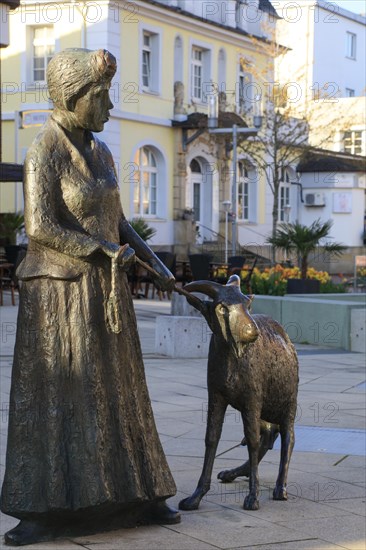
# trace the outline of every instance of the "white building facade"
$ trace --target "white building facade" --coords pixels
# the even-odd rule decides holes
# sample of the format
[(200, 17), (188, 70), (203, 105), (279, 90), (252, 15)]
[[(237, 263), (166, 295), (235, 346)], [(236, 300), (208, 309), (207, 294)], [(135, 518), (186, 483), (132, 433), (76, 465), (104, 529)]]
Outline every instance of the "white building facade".
[(289, 219), (307, 225), (319, 218), (323, 221), (333, 219), (332, 238), (349, 246), (350, 264), (352, 255), (362, 253), (365, 235), (364, 223), (366, 212), (365, 187), (366, 123), (365, 77), (366, 57), (366, 18), (343, 9), (334, 3), (321, 0), (298, 0), (294, 2), (279, 0), (272, 2), (281, 18), (277, 26), (277, 40), (288, 50), (276, 61), (276, 81), (288, 88), (288, 96), (294, 112), (307, 117), (310, 124), (309, 142), (315, 149), (313, 159), (288, 168), (294, 170), (300, 170), (297, 187), (292, 185), (288, 193), (290, 210)]
[(333, 98), (365, 96), (366, 32), (366, 18), (362, 16), (341, 8), (333, 2), (327, 2), (323, 0), (298, 0), (292, 3), (285, 0), (276, 0), (272, 2), (281, 18), (277, 25), (277, 35), (278, 43), (290, 49), (279, 61), (277, 65), (277, 79), (281, 82), (293, 82), (294, 86), (298, 87), (298, 102), (302, 104), (321, 97)]
[[(82, 4), (70, 1), (59, 4), (45, 0), (37, 2), (22, 0), (21, 6), (10, 18), (10, 46), (2, 56), (3, 77), (2, 92), (4, 96), (2, 122), (5, 139), (3, 145), (4, 161), (22, 163), (28, 148), (38, 131), (37, 127), (20, 125), (26, 112), (48, 115), (52, 106), (48, 99), (45, 78), (47, 63), (54, 53), (69, 47), (107, 48), (117, 57), (118, 71), (112, 83), (111, 98), (115, 107), (101, 137), (111, 149), (119, 174), (122, 201), (127, 217), (143, 216), (157, 232), (151, 244), (156, 247), (168, 247), (179, 252), (195, 244), (196, 231), (188, 231), (185, 210), (192, 209), (201, 226), (202, 240), (214, 241), (219, 233), (223, 234), (225, 217), (222, 202), (231, 197), (231, 150), (223, 144), (223, 140), (213, 138), (207, 131), (207, 99), (204, 88), (215, 83), (227, 94), (227, 111), (239, 117), (239, 123), (245, 124), (239, 115), (244, 98), (240, 85), (240, 58), (250, 59), (256, 64), (265, 64), (266, 52), (252, 43), (251, 33), (258, 32), (258, 39), (264, 44), (259, 22), (274, 26), (277, 19), (269, 0), (254, 0), (250, 3), (232, 1), (192, 2), (141, 0), (130, 2), (104, 0)], [(248, 186), (246, 181), (237, 202), (241, 215), (238, 224), (238, 240), (243, 245), (255, 242), (263, 245), (271, 227), (271, 209), (267, 208), (270, 192), (264, 181), (256, 177)], [(20, 182), (18, 186), (2, 185), (0, 189), (1, 212), (20, 211), (23, 205)], [(200, 114), (205, 127), (203, 134), (193, 141), (191, 137), (198, 130), (194, 122), (186, 129), (172, 124), (179, 119), (186, 119)], [(181, 106), (175, 94), (175, 84), (182, 82)], [(185, 144), (185, 136), (191, 141)]]

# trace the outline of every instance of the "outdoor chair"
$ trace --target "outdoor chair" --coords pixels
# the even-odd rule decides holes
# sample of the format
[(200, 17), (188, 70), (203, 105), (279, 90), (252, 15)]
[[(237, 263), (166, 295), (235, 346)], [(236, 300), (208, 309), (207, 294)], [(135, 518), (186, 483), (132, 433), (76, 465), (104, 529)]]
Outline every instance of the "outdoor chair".
[(245, 256), (239, 255), (235, 255), (237, 256), (232, 256), (228, 258), (228, 277), (229, 277), (234, 274), (236, 274), (240, 276), (240, 272), (242, 269), (245, 263)]
[[(172, 273), (174, 276), (174, 272), (176, 261), (176, 255), (170, 252), (164, 251), (158, 251), (154, 253), (157, 254), (156, 255)], [(141, 278), (141, 283), (145, 283), (145, 288), (144, 297), (148, 299), (148, 296), (150, 285), (152, 285), (152, 298), (154, 298), (156, 289), (153, 283), (153, 278), (148, 272)], [(158, 291), (158, 295), (160, 300), (163, 298), (165, 293)], [(168, 293), (168, 298), (170, 298), (170, 293)]]
[(189, 259), (193, 280), (209, 280), (211, 277), (211, 266), (212, 256), (207, 254), (189, 254)]

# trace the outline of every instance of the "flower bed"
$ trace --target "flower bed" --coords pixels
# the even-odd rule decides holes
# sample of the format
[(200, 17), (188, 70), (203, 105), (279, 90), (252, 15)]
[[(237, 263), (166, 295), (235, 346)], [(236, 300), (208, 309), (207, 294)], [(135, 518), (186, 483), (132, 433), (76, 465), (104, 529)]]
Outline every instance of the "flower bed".
[[(265, 268), (262, 272), (257, 268), (254, 269), (250, 282), (251, 292), (255, 294), (262, 295), (282, 296), (286, 294), (287, 284), (287, 279), (297, 279), (301, 277), (301, 270), (297, 267), (284, 267), (279, 264), (270, 268)], [(345, 287), (341, 284), (334, 284), (329, 273), (322, 271), (318, 271), (310, 266), (307, 271), (307, 278), (320, 281), (320, 293), (326, 293), (345, 292)], [(241, 272), (241, 278), (245, 279), (249, 272), (244, 268)], [(242, 288), (243, 292), (248, 292), (248, 289)]]

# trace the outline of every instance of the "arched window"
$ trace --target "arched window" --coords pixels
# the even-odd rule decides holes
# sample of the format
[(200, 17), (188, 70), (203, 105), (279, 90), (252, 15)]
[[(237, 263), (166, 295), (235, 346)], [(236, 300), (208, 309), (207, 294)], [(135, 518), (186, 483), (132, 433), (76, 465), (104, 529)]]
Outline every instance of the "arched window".
[(134, 179), (134, 215), (136, 216), (157, 215), (158, 178), (158, 171), (156, 158), (150, 147), (141, 147), (136, 153), (134, 161), (137, 173)]
[(288, 222), (288, 210), (287, 208), (290, 204), (290, 193), (291, 179), (289, 170), (286, 168), (282, 168), (281, 175), (281, 179), (279, 191), (279, 220), (282, 222)]
[(203, 208), (202, 199), (202, 171), (201, 166), (197, 159), (193, 159), (190, 164), (190, 168), (192, 176), (191, 180), (192, 182), (192, 195), (193, 203), (194, 219), (196, 222), (200, 222), (202, 217), (202, 206)]
[(196, 159), (193, 159), (190, 164), (191, 173), (192, 172), (196, 173), (200, 173), (202, 172), (201, 167), (199, 163)]
[(249, 221), (249, 192), (250, 194), (249, 185), (249, 173), (247, 165), (243, 162), (241, 160), (238, 164), (238, 196), (237, 200), (238, 214), (238, 219), (245, 221)]

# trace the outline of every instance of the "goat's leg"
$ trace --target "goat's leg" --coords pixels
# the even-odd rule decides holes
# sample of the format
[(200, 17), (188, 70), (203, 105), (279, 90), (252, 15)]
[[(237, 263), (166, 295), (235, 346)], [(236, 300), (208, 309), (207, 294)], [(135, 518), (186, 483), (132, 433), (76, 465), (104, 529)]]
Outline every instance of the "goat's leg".
[(240, 477), (244, 476), (249, 477), (249, 461), (246, 462), (238, 467), (228, 470), (224, 470), (218, 473), (217, 478), (221, 480), (222, 482), (229, 483), (233, 481), (238, 477)]
[(294, 431), (294, 424), (292, 423), (291, 425), (284, 427), (281, 426), (280, 430), (281, 436), (281, 454), (279, 472), (275, 488), (273, 492), (273, 500), (287, 500), (287, 477), (289, 464), (295, 440)]
[(259, 506), (258, 496), (259, 492), (259, 484), (258, 469), (259, 457), (260, 435), (260, 418), (256, 417), (255, 413), (251, 412), (246, 414), (245, 413), (244, 432), (248, 447), (250, 468), (249, 483), (249, 493), (244, 500), (243, 508), (247, 510), (257, 510)]
[(217, 394), (209, 396), (206, 434), (205, 439), (205, 454), (202, 472), (196, 489), (192, 495), (180, 501), (179, 506), (180, 510), (193, 510), (198, 509), (200, 502), (205, 494), (209, 491), (211, 482), (212, 471), (216, 452), (222, 429), (227, 403)]
[[(268, 450), (273, 448), (274, 443), (279, 433), (279, 429), (278, 425), (269, 423), (261, 420), (260, 437), (260, 444), (258, 458), (258, 464), (263, 458)], [(228, 483), (234, 481), (238, 477), (242, 476), (249, 477), (250, 473), (250, 464), (248, 459), (245, 463), (238, 467), (230, 470), (225, 470), (220, 472), (217, 477), (222, 481)], [(246, 441), (244, 437), (242, 444), (246, 446)]]

